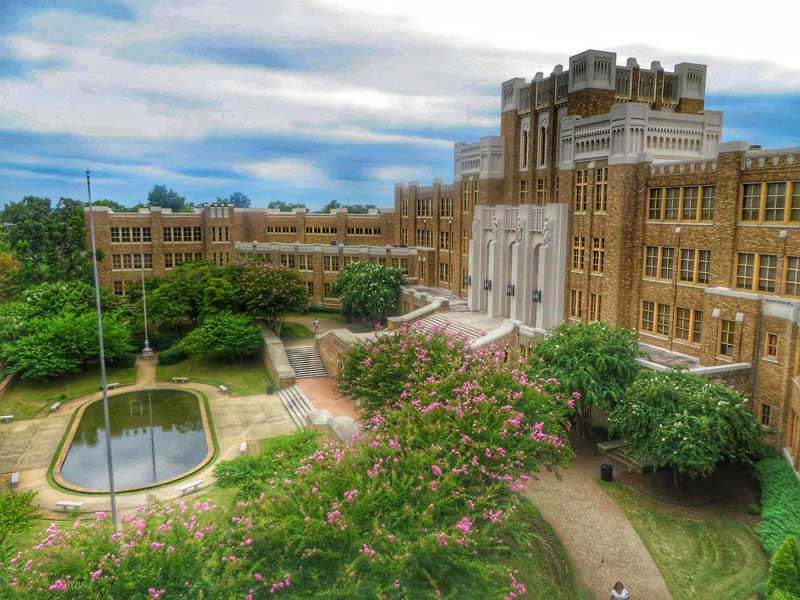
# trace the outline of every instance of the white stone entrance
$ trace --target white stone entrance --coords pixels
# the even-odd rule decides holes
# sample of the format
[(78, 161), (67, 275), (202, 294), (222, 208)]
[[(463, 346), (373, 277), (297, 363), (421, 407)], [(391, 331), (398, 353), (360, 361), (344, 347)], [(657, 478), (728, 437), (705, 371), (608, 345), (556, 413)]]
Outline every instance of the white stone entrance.
[(566, 269), (568, 246), (567, 238), (568, 208), (566, 204), (549, 204), (545, 207), (523, 206), (513, 207), (509, 206), (477, 207), (473, 220), (470, 246), (468, 303), (470, 310), (484, 312), (490, 317), (510, 319), (543, 330), (551, 329), (563, 320)]

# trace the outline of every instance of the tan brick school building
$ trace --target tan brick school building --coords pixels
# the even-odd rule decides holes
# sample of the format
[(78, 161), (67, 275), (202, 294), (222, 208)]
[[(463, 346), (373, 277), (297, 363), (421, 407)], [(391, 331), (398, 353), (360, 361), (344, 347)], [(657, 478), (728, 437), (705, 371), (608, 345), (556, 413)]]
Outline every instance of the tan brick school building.
[(698, 372), (721, 373), (753, 398), (753, 410), (775, 444), (789, 448), (796, 465), (800, 459), (800, 183), (800, 147), (767, 150), (741, 142), (721, 143), (723, 114), (705, 108), (706, 66), (682, 62), (668, 72), (657, 61), (644, 68), (633, 58), (618, 66), (615, 53), (590, 50), (570, 57), (567, 69), (558, 64), (550, 74), (509, 80), (501, 84), (501, 134), (454, 146), (454, 183), (397, 184), (393, 208), (357, 216), (340, 209), (329, 215), (214, 206), (181, 215), (158, 209), (128, 215), (97, 208), (98, 241), (106, 256), (101, 269), (102, 282), (121, 294), (139, 277), (140, 260), (148, 273), (159, 274), (184, 261), (202, 259), (225, 265), (239, 254), (258, 253), (300, 271), (316, 304), (336, 301), (327, 295), (337, 273), (353, 260), (372, 260), (405, 268), (413, 282), (445, 289), (468, 300), (470, 308), (519, 323), (526, 330), (546, 330), (561, 321), (602, 321), (636, 329), (644, 348), (667, 363), (683, 363)]

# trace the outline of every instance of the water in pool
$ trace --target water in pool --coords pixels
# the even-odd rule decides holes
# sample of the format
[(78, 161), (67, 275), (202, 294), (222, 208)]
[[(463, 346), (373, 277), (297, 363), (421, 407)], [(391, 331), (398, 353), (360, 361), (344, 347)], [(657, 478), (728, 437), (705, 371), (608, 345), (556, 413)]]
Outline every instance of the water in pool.
[[(153, 390), (121, 394), (109, 398), (109, 406), (112, 453), (116, 489), (145, 486), (174, 477), (196, 466), (206, 457), (208, 450), (198, 397), (193, 394), (175, 390)], [(67, 483), (99, 491), (108, 489), (108, 478), (102, 400), (86, 406), (61, 469), (61, 475)]]

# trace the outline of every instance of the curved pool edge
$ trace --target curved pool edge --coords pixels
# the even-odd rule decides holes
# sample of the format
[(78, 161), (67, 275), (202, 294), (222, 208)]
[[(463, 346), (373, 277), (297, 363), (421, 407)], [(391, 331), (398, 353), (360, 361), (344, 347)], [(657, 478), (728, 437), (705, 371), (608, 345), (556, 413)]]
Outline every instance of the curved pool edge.
[[(172, 477), (145, 485), (122, 488), (115, 488), (115, 493), (135, 493), (163, 487), (175, 483), (192, 475), (206, 468), (214, 459), (218, 450), (213, 429), (213, 422), (209, 414), (210, 408), (207, 397), (201, 392), (185, 387), (181, 387), (166, 385), (158, 385), (158, 387), (132, 390), (128, 388), (120, 390), (108, 395), (109, 399), (113, 397), (136, 391), (167, 390), (183, 391), (192, 394), (198, 401), (207, 449), (206, 455), (199, 463), (187, 470)], [(67, 431), (62, 439), (58, 453), (47, 472), (51, 479), (54, 487), (65, 491), (84, 495), (99, 496), (109, 495), (109, 489), (88, 488), (68, 482), (61, 476), (61, 470), (84, 412), (92, 404), (102, 401), (102, 397), (84, 402), (73, 412)]]

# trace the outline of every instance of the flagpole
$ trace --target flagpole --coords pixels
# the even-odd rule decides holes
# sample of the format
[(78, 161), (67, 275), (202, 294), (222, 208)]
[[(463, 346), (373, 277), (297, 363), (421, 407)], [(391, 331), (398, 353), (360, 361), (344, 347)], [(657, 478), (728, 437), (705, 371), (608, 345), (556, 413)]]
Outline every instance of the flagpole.
[(112, 521), (114, 530), (117, 531), (117, 520), (111, 442), (111, 436), (106, 373), (100, 292), (94, 222), (90, 180), (90, 172), (87, 168), (86, 175), (88, 198), (93, 271), (94, 276), (95, 296), (99, 343), (99, 355), (101, 375), (101, 384), (104, 420), (107, 461)]

